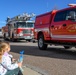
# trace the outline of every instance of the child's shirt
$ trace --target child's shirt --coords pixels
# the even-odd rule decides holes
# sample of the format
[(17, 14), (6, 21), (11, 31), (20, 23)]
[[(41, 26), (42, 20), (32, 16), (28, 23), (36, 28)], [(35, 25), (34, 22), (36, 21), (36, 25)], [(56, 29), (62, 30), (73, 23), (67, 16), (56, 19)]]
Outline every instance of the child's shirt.
[(7, 69), (5, 69), (2, 65), (1, 63), (0, 65), (0, 75), (5, 75), (7, 71)]
[(11, 55), (7, 53), (4, 53), (3, 57), (2, 55), (2, 65), (8, 70), (12, 70), (18, 68), (18, 64), (17, 63), (13, 63), (12, 65), (11, 56), (10, 58)]

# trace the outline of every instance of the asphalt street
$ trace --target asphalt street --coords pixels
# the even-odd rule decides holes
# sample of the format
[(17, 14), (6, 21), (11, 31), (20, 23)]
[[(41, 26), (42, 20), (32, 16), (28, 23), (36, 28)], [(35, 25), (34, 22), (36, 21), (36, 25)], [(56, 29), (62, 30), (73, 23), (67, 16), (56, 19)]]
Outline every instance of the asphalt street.
[(76, 48), (71, 48), (73, 49), (66, 50), (61, 46), (56, 46), (52, 45), (52, 46), (49, 45), (47, 50), (39, 50), (37, 46), (37, 43), (28, 42), (24, 41), (20, 41), (22, 42), (10, 42), (11, 48), (11, 52), (10, 52), (17, 60), (19, 57), (19, 52), (22, 50), (26, 51), (24, 53), (24, 58), (23, 65), (25, 65), (30, 68), (44, 75), (76, 75)]

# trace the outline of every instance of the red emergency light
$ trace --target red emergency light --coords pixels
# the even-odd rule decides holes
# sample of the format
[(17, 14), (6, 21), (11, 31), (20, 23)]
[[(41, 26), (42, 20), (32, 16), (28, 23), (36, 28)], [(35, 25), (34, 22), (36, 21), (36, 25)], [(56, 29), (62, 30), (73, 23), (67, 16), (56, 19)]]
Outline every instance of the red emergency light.
[(76, 6), (76, 4), (68, 4), (68, 6), (72, 7)]

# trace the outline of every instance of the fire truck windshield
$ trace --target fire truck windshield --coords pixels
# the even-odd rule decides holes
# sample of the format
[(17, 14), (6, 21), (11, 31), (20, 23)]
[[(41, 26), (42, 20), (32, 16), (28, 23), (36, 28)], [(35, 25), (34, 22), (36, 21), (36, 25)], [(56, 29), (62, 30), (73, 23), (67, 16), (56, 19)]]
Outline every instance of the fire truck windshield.
[(34, 23), (26, 23), (26, 27), (30, 27), (28, 28), (33, 27), (34, 27)]
[(17, 22), (16, 25), (17, 28), (30, 28), (34, 27), (34, 23), (32, 22), (26, 22), (28, 23), (24, 22)]

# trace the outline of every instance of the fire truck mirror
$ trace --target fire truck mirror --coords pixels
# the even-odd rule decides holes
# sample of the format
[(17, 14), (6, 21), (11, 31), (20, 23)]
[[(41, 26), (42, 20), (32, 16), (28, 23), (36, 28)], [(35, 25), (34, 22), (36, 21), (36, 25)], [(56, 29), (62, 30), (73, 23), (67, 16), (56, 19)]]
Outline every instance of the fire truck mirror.
[(10, 16), (9, 18), (8, 16), (6, 21), (7, 23), (10, 19)]
[(15, 24), (14, 22), (14, 26), (15, 28)]

